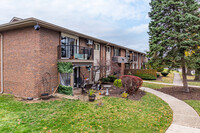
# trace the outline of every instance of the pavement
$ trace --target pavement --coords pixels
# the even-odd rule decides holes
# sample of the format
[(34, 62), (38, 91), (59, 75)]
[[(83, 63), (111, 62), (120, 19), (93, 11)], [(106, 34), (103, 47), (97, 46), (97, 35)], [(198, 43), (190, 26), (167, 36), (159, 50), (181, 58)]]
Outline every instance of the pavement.
[(141, 90), (143, 90), (147, 92), (151, 93), (159, 97), (167, 103), (168, 103), (173, 112), (173, 121), (169, 128), (167, 129), (166, 133), (200, 133), (200, 118), (196, 111), (190, 106), (183, 101), (180, 100), (174, 97), (164, 93), (148, 88), (144, 87), (141, 87)]
[(174, 73), (174, 77), (173, 84), (178, 85), (183, 85), (183, 83), (179, 73)]

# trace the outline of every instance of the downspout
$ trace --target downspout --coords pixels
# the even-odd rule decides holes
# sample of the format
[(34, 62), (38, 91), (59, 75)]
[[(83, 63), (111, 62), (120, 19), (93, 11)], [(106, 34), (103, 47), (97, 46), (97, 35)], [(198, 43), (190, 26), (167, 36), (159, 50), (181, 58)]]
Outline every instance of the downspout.
[(4, 90), (3, 85), (3, 36), (0, 32), (1, 40), (1, 92), (0, 93), (3, 93)]

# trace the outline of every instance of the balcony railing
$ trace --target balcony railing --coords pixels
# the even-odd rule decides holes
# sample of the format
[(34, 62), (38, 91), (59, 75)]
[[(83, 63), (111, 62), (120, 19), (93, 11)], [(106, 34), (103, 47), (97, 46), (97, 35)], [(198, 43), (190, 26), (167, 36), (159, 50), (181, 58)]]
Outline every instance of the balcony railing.
[(89, 60), (93, 60), (94, 55), (93, 57), (93, 55), (94, 51), (93, 53), (93, 48), (84, 47), (76, 45), (59, 45), (58, 48), (58, 59), (74, 59)]

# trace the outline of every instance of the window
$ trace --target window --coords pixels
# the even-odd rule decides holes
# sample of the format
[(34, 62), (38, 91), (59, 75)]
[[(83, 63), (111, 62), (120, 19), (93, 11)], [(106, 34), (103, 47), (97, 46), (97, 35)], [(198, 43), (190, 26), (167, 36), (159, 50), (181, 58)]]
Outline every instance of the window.
[(111, 49), (108, 45), (107, 48), (106, 52), (110, 52), (111, 50)]
[(125, 69), (130, 69), (130, 64), (125, 64)]
[(130, 57), (129, 52), (130, 51), (126, 50), (126, 57)]
[(117, 48), (115, 48), (114, 51), (114, 56), (120, 56), (120, 50)]
[(109, 72), (111, 70), (111, 66), (107, 66), (106, 70), (107, 68), (107, 72)]
[(137, 61), (137, 54), (136, 54), (134, 55), (133, 56), (133, 61)]
[(76, 39), (68, 37), (62, 36), (61, 39), (61, 57), (64, 58), (70, 58), (71, 55), (72, 57), (75, 53), (79, 52), (77, 50), (77, 45), (78, 41)]
[(100, 50), (100, 44), (95, 44), (94, 47), (95, 50)]

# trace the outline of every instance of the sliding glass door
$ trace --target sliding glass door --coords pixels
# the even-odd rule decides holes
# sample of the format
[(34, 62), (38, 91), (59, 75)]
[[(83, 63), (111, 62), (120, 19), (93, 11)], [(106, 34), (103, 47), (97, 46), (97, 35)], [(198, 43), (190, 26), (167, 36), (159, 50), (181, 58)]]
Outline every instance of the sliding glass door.
[(76, 40), (73, 38), (66, 37), (62, 37), (61, 44), (61, 54), (62, 58), (66, 58), (69, 59), (73, 57), (74, 55), (74, 54), (78, 53), (78, 49), (76, 43), (77, 45), (77, 40)]

